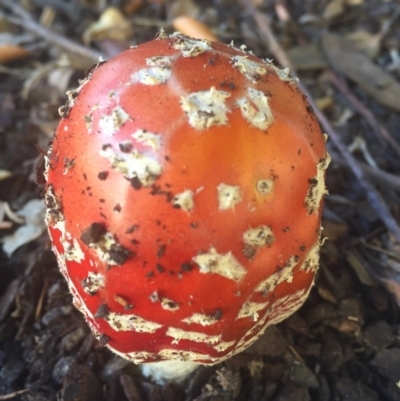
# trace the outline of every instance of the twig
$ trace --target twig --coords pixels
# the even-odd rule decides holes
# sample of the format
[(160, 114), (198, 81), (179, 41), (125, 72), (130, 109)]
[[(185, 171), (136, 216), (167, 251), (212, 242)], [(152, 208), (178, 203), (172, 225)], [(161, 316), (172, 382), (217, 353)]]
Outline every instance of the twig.
[(0, 4), (7, 8), (18, 17), (6, 16), (7, 20), (14, 24), (19, 26), (44, 39), (48, 42), (53, 44), (69, 52), (88, 59), (96, 63), (102, 55), (101, 53), (72, 41), (42, 26), (32, 18), (30, 14), (12, 0), (0, 0)]
[(357, 163), (361, 169), (373, 179), (374, 179), (383, 184), (387, 186), (391, 186), (394, 190), (400, 191), (400, 179), (399, 177), (395, 175), (379, 169), (375, 169), (361, 162), (357, 162)]
[(24, 389), (22, 390), (16, 391), (8, 394), (2, 395), (0, 395), (0, 401), (7, 400), (9, 400), (16, 397), (20, 395), (28, 392), (30, 390), (26, 389)]
[[(374, 168), (365, 163), (360, 161), (356, 161), (359, 166), (370, 179), (384, 186), (391, 189), (396, 191), (400, 191), (400, 177), (391, 173), (382, 170), (378, 168)], [(338, 152), (334, 149), (331, 146), (329, 150), (330, 155), (335, 162), (336, 163), (341, 166), (347, 166), (346, 162), (340, 157)]]
[[(370, 204), (387, 228), (400, 243), (400, 228), (391, 213), (388, 207), (377, 190), (373, 187), (367, 179), (363, 171), (345, 145), (324, 114), (317, 106), (309, 91), (303, 84), (299, 83), (299, 87), (307, 97), (310, 105), (313, 109), (322, 126), (346, 163), (356, 177), (366, 193), (367, 198)], [(278, 42), (272, 31), (269, 18), (265, 15), (256, 10), (256, 9), (250, 0), (241, 0), (247, 12), (255, 21), (260, 32), (264, 38), (268, 47), (271, 52), (281, 65), (290, 68), (292, 74), (296, 75), (295, 69), (289, 58)]]
[[(372, 113), (364, 105), (349, 89), (345, 82), (336, 74), (332, 71), (327, 71), (326, 75), (331, 83), (348, 99), (353, 106), (367, 121), (371, 127), (377, 134), (382, 136), (397, 152), (400, 156), (400, 146), (398, 142), (391, 136), (384, 126), (380, 125)], [(379, 135), (377, 139), (380, 139)]]
[(46, 280), (45, 280), (37, 303), (35, 311), (35, 315), (34, 319), (36, 320), (39, 319), (40, 316), (42, 311), (44, 301), (48, 287), (49, 282)]

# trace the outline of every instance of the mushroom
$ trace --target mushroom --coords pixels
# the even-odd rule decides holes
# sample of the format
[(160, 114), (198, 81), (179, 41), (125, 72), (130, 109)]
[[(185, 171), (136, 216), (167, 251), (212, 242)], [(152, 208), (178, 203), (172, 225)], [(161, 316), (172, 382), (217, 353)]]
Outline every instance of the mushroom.
[(46, 219), (54, 251), (77, 308), (81, 311), (100, 343), (122, 357), (144, 365), (144, 370), (156, 377), (179, 380), (200, 364), (213, 365), (245, 349), (260, 336), (268, 325), (278, 323), (300, 307), (309, 293), (317, 270), (321, 237), (321, 203), (325, 192), (324, 177), (329, 161), (324, 138), (311, 108), (287, 70), (280, 70), (268, 60), (263, 61), (241, 48), (189, 38), (178, 33), (168, 36), (161, 33), (157, 39), (129, 49), (108, 61), (99, 63), (76, 90), (68, 93), (69, 101), (60, 111), (62, 117), (46, 157), (45, 176)]

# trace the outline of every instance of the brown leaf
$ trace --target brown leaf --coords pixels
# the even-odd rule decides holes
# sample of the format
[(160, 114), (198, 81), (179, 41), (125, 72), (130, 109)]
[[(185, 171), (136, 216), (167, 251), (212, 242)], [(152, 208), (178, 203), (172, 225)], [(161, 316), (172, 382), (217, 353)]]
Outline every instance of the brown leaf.
[(313, 43), (299, 46), (293, 48), (288, 51), (288, 55), (297, 70), (306, 70), (321, 69), (327, 67), (328, 64), (325, 56), (318, 45), (319, 44)]
[(30, 54), (31, 53), (22, 47), (16, 45), (8, 44), (2, 44), (0, 47), (0, 63), (6, 63), (27, 57), (30, 55)]
[(343, 74), (355, 83), (378, 102), (396, 111), (400, 111), (400, 84), (392, 76), (388, 74), (381, 68), (375, 64), (366, 56), (361, 53), (356, 51), (350, 42), (333, 34), (325, 34), (322, 38), (322, 48), (331, 66)]
[(190, 16), (179, 16), (173, 20), (173, 25), (176, 30), (188, 36), (198, 39), (204, 39), (212, 41), (218, 41), (218, 39), (212, 32), (210, 28), (198, 20)]
[[(297, 70), (309, 70), (326, 68), (329, 64), (325, 55), (319, 43), (310, 43), (292, 48), (288, 51), (288, 55), (292, 61)], [(348, 46), (372, 59), (378, 55), (381, 44), (382, 36), (381, 34), (372, 34), (366, 31), (361, 30), (359, 31), (351, 32), (344, 35), (340, 35), (340, 40), (345, 41)]]

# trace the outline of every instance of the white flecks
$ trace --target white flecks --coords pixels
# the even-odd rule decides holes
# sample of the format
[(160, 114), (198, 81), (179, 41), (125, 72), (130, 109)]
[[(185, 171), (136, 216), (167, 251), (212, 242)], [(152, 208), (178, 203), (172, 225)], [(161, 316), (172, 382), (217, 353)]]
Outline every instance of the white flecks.
[(249, 79), (255, 83), (262, 77), (260, 76), (267, 74), (268, 70), (261, 64), (255, 61), (249, 60), (248, 56), (232, 56), (232, 62), (233, 66), (237, 69)]
[(120, 152), (116, 153), (111, 146), (105, 146), (100, 152), (100, 156), (107, 158), (110, 162), (111, 166), (123, 174), (126, 178), (131, 179), (137, 178), (143, 186), (150, 186), (162, 172), (162, 168), (160, 164), (156, 159), (149, 156), (134, 149), (130, 153)]
[(79, 244), (75, 238), (73, 240), (72, 235), (66, 232), (64, 233), (66, 234), (61, 236), (60, 241), (64, 249), (64, 256), (66, 261), (74, 261), (78, 263), (80, 263), (85, 259), (85, 255), (82, 250)]
[[(75, 105), (75, 101), (77, 97), (81, 91), (84, 86), (89, 82), (91, 77), (91, 72), (89, 75), (82, 80), (79, 80), (79, 87), (73, 90), (70, 90), (66, 92), (66, 94), (68, 98), (66, 105), (59, 108), (58, 111), (61, 117), (65, 117), (73, 107)], [(100, 60), (97, 64), (95, 69), (99, 66)]]
[(290, 69), (288, 68), (281, 69), (274, 65), (274, 64), (272, 60), (267, 59), (264, 61), (266, 65), (274, 71), (282, 81), (283, 81), (291, 83), (296, 83), (300, 80), (296, 77), (290, 77)]
[[(69, 280), (68, 271), (65, 259), (59, 252), (57, 248), (53, 245), (52, 244), (52, 249), (56, 257), (58, 264), (59, 267), (62, 274), (68, 283)], [(51, 239), (51, 235), (50, 233), (50, 237)]]
[(182, 322), (189, 324), (199, 324), (203, 326), (209, 326), (214, 324), (218, 322), (218, 320), (212, 315), (208, 315), (199, 313), (195, 313), (190, 316), (182, 320)]
[(295, 311), (301, 307), (307, 298), (312, 286), (308, 290), (304, 289), (288, 295), (284, 297), (279, 299), (273, 304), (271, 306), (267, 313), (268, 325), (276, 324), (282, 321), (293, 314)]
[(167, 360), (179, 360), (183, 361), (206, 360), (218, 362), (219, 358), (213, 358), (209, 355), (191, 351), (189, 350), (185, 350), (171, 349), (165, 348), (157, 353), (157, 356)]
[(66, 231), (65, 219), (62, 213), (62, 206), (60, 201), (56, 195), (55, 195), (53, 186), (49, 185), (45, 194), (46, 212), (45, 219), (48, 226), (56, 230), (60, 231), (60, 242), (63, 248), (63, 252), (60, 256), (66, 261), (74, 261), (80, 264), (85, 259), (85, 255), (82, 250), (78, 242), (71, 234)]
[(154, 358), (155, 354), (150, 352), (142, 351), (137, 351), (127, 352), (125, 353), (117, 350), (113, 347), (106, 343), (106, 347), (116, 354), (123, 358), (138, 364), (142, 363), (150, 359)]
[(300, 269), (300, 270), (308, 272), (313, 271), (311, 272), (315, 272), (318, 270), (319, 264), (319, 252), (322, 245), (323, 241), (321, 243), (318, 239), (317, 241), (312, 247), (309, 251)]
[(142, 69), (138, 71), (131, 75), (131, 82), (133, 83), (138, 82), (144, 85), (152, 86), (157, 85), (163, 84), (170, 78), (171, 74), (171, 70), (169, 68), (165, 68), (158, 66)]
[(170, 78), (171, 74), (171, 68), (173, 60), (172, 58), (165, 56), (154, 56), (146, 59), (146, 63), (149, 67), (140, 70), (131, 75), (131, 82), (139, 82), (145, 85), (149, 85), (150, 86), (163, 84)]
[(315, 177), (309, 180), (310, 185), (306, 197), (305, 202), (305, 206), (309, 215), (317, 211), (321, 202), (323, 195), (327, 193), (325, 185), (325, 172), (330, 162), (330, 158), (328, 153), (326, 158), (321, 160), (317, 165), (317, 173)]
[[(79, 292), (75, 286), (73, 282), (69, 277), (65, 267), (65, 275), (63, 271), (63, 273), (68, 285), (70, 291), (73, 296), (73, 301), (74, 305), (84, 316), (91, 329), (94, 334), (98, 333), (98, 326), (91, 311), (88, 308), (86, 304), (83, 300)], [(64, 259), (56, 252), (57, 259), (59, 263), (64, 263)]]
[(149, 66), (155, 66), (165, 68), (170, 68), (172, 65), (174, 61), (174, 59), (173, 57), (163, 56), (153, 56), (155, 57), (150, 57), (146, 59), (146, 64)]
[(261, 179), (256, 182), (256, 189), (259, 194), (264, 196), (268, 195), (272, 193), (274, 187), (274, 183), (273, 179)]
[(96, 294), (99, 290), (100, 289), (104, 288), (105, 284), (105, 278), (103, 274), (94, 272), (89, 272), (88, 276), (83, 280), (82, 281), (82, 285), (83, 289), (87, 294), (92, 295)]
[(224, 254), (219, 254), (214, 247), (211, 247), (208, 252), (199, 254), (191, 259), (199, 266), (200, 273), (207, 274), (217, 274), (237, 282), (241, 281), (247, 273), (246, 269), (240, 264), (231, 252)]
[(74, 167), (75, 163), (75, 159), (64, 158), (63, 175), (67, 175), (72, 168)]
[(56, 195), (54, 191), (54, 187), (50, 184), (47, 188), (45, 195), (46, 215), (45, 219), (48, 226), (55, 226), (59, 222), (64, 222), (64, 217), (62, 213), (62, 205), (60, 199)]
[(161, 300), (160, 299), (160, 298), (157, 290), (153, 291), (150, 295), (149, 298), (151, 302), (155, 303)]
[(88, 133), (88, 134), (92, 134), (93, 130), (93, 117), (92, 110), (90, 113), (84, 116), (84, 120)]
[(167, 330), (166, 335), (173, 338), (172, 344), (178, 344), (180, 340), (187, 340), (195, 342), (199, 342), (209, 344), (215, 344), (221, 341), (221, 335), (209, 335), (204, 333), (192, 331), (188, 331), (173, 327), (169, 327)]
[(311, 288), (307, 291), (303, 289), (279, 299), (267, 309), (266, 313), (263, 316), (239, 341), (235, 349), (227, 356), (231, 356), (244, 350), (254, 343), (256, 339), (262, 335), (267, 327), (273, 324), (276, 324), (283, 320), (292, 314), (303, 304), (307, 297)]
[(218, 198), (219, 210), (224, 210), (233, 209), (236, 205), (242, 201), (242, 197), (240, 191), (240, 187), (238, 186), (228, 185), (224, 183), (220, 183), (217, 188)]
[(247, 210), (251, 213), (255, 212), (257, 210), (256, 206), (252, 203), (249, 203), (247, 206)]
[(279, 270), (264, 280), (256, 287), (255, 291), (260, 292), (265, 296), (270, 292), (274, 290), (278, 285), (284, 282), (292, 283), (293, 277), (293, 271), (294, 267), (298, 264), (298, 256), (291, 256), (287, 262), (284, 267), (280, 267)]
[(102, 133), (109, 135), (115, 135), (119, 130), (130, 118), (129, 114), (120, 106), (115, 106), (112, 110), (110, 114), (102, 114), (100, 118), (98, 123)]
[(243, 236), (243, 240), (245, 244), (256, 248), (260, 248), (264, 246), (270, 246), (275, 240), (274, 235), (270, 226), (262, 225), (254, 228), (251, 228), (244, 232)]
[(219, 126), (227, 124), (228, 120), (227, 115), (228, 110), (224, 100), (231, 96), (229, 92), (217, 90), (214, 86), (207, 90), (192, 93), (185, 97), (183, 95), (180, 102), (182, 108), (189, 118), (189, 124), (200, 131), (213, 126)]
[(234, 345), (236, 341), (221, 341), (221, 342), (213, 346), (214, 349), (219, 352), (223, 352)]
[(50, 166), (50, 159), (52, 151), (52, 150), (51, 146), (48, 151), (47, 155), (44, 155), (44, 169), (43, 174), (46, 181), (47, 183), (48, 181), (48, 174)]
[(251, 317), (254, 322), (258, 321), (259, 319), (259, 312), (267, 307), (269, 303), (268, 302), (262, 303), (256, 302), (246, 301), (242, 306), (238, 314), (237, 319), (246, 318)]
[(176, 194), (172, 200), (172, 203), (174, 207), (179, 208), (185, 211), (186, 212), (190, 212), (193, 210), (194, 206), (194, 194), (192, 190), (186, 190), (182, 192), (177, 194)]
[(236, 101), (238, 105), (244, 118), (253, 126), (262, 130), (265, 130), (273, 123), (274, 119), (271, 109), (269, 105), (268, 97), (261, 91), (252, 88), (248, 88), (246, 97), (241, 98)]
[(178, 32), (176, 32), (169, 36), (176, 39), (173, 44), (172, 47), (177, 50), (181, 50), (184, 57), (194, 57), (206, 51), (212, 50), (210, 42), (207, 40), (200, 40), (187, 37), (183, 35)]
[(159, 134), (152, 133), (145, 130), (139, 129), (138, 128), (131, 136), (138, 142), (146, 146), (147, 146), (156, 151), (160, 149), (161, 147), (161, 135)]
[(94, 249), (99, 258), (106, 264), (110, 266), (114, 266), (119, 265), (118, 261), (114, 260), (112, 256), (112, 251), (115, 250), (121, 249), (120, 244), (116, 241), (114, 237), (110, 232), (106, 232), (104, 235), (95, 242), (87, 244), (90, 248)]
[(137, 315), (125, 315), (113, 312), (110, 311), (104, 318), (112, 328), (116, 331), (133, 331), (141, 333), (153, 333), (157, 330), (164, 326), (155, 322), (149, 321)]
[(177, 303), (172, 300), (165, 297), (163, 297), (160, 299), (161, 307), (165, 310), (170, 311), (174, 311), (179, 310), (179, 306), (178, 303)]

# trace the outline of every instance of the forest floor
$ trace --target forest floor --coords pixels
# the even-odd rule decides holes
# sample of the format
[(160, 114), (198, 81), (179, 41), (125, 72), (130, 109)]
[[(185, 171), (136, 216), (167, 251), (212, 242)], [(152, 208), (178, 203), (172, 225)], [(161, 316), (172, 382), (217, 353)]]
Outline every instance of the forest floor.
[[(388, 0), (181, 0), (0, 0), (0, 243), (0, 400), (31, 401), (240, 401), (400, 401), (400, 112), (400, 3)], [(328, 239), (322, 249), (319, 273), (309, 299), (299, 311), (279, 325), (272, 327), (250, 348), (220, 365), (200, 368), (182, 389), (169, 384), (160, 386), (143, 377), (134, 365), (112, 354), (95, 340), (80, 313), (72, 306), (71, 297), (57, 266), (43, 222), (44, 207), (40, 189), (35, 183), (35, 164), (38, 158), (37, 146), (46, 150), (59, 120), (58, 108), (65, 103), (67, 90), (73, 88), (100, 56), (109, 58), (127, 48), (155, 37), (160, 28), (173, 33), (175, 17), (189, 15), (200, 21), (222, 42), (245, 45), (261, 58), (273, 59), (283, 67), (291, 66), (308, 92), (324, 130), (329, 134), (328, 146), (332, 159), (327, 175), (328, 190), (323, 213), (324, 234)], [(105, 20), (99, 18), (114, 6), (119, 12)]]

